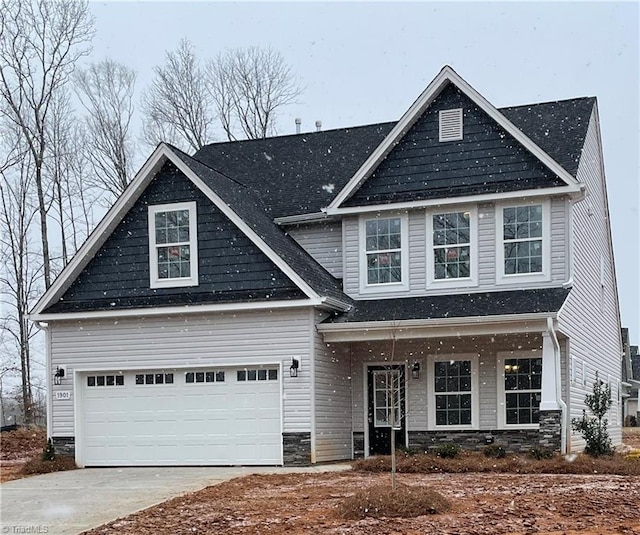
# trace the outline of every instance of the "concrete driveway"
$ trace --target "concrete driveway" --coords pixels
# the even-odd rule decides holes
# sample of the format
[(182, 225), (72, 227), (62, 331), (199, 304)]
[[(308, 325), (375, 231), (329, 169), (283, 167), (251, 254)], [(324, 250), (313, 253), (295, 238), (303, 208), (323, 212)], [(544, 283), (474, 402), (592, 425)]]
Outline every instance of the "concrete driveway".
[(194, 491), (238, 477), (256, 473), (285, 473), (335, 471), (348, 469), (350, 465), (327, 465), (301, 468), (267, 467), (140, 467), (118, 468), (91, 468), (48, 474), (7, 482), (0, 485), (2, 534), (26, 533), (56, 535), (76, 534), (188, 492)]

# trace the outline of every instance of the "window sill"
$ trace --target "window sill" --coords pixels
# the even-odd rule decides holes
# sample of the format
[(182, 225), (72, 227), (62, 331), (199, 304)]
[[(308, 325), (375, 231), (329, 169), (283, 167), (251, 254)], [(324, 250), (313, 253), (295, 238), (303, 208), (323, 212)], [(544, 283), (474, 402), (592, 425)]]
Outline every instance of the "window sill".
[(393, 292), (405, 292), (409, 290), (408, 284), (404, 283), (381, 283), (383, 284), (367, 285), (360, 288), (360, 293), (363, 294), (388, 293)]
[(172, 288), (187, 287), (198, 286), (198, 280), (192, 277), (188, 278), (162, 279), (150, 281), (150, 289)]
[(550, 278), (549, 274), (543, 272), (541, 273), (535, 273), (500, 275), (497, 276), (496, 283), (500, 285), (517, 284), (528, 283), (545, 282), (549, 282)]

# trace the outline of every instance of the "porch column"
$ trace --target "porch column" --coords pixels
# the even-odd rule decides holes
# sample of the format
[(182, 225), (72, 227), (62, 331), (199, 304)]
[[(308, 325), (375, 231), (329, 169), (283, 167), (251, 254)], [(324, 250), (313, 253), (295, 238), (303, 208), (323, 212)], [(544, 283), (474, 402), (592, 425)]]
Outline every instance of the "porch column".
[(541, 392), (540, 411), (549, 411), (558, 410), (561, 408), (558, 402), (557, 395), (556, 381), (559, 381), (559, 376), (560, 370), (557, 368), (553, 342), (549, 333), (544, 331), (543, 336), (542, 353), (542, 379)]

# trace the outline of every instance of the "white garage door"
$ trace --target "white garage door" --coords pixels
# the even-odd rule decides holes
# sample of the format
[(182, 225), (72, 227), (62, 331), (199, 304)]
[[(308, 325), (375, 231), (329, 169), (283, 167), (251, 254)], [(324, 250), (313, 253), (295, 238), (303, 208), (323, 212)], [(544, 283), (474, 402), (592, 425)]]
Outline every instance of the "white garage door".
[(217, 368), (171, 371), (163, 370), (148, 370), (120, 373), (115, 372), (91, 373), (82, 376), (82, 405), (80, 445), (85, 466), (164, 465), (233, 465), (282, 464), (281, 410), (279, 369), (275, 367)]

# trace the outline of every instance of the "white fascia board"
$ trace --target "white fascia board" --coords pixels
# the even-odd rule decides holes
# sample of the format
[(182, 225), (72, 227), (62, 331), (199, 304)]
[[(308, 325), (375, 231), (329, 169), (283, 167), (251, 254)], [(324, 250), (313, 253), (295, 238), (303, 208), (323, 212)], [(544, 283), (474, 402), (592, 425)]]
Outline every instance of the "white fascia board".
[(127, 309), (114, 309), (94, 311), (39, 314), (33, 314), (29, 316), (29, 320), (40, 322), (75, 320), (88, 320), (110, 318), (169, 316), (223, 312), (229, 312), (253, 310), (265, 310), (289, 308), (320, 307), (324, 305), (324, 301), (320, 299), (301, 299), (303, 300), (246, 302), (197, 305), (187, 305), (164, 307), (158, 307)]
[(279, 217), (274, 219), (274, 222), (278, 225), (291, 225), (303, 223), (312, 223), (325, 221), (329, 220), (334, 219), (324, 212), (320, 212), (318, 213), (313, 213)]
[(580, 185), (574, 186), (562, 186), (529, 190), (472, 195), (415, 201), (410, 201), (399, 203), (364, 206), (350, 207), (326, 208), (328, 215), (343, 215), (358, 214), (374, 212), (382, 212), (392, 210), (406, 210), (440, 206), (490, 202), (512, 199), (520, 199), (542, 197), (547, 197), (551, 195), (566, 195), (573, 196), (582, 192)]
[(50, 287), (37, 302), (31, 313), (33, 317), (37, 316), (45, 309), (59, 299), (64, 292), (89, 262), (97, 251), (108, 238), (127, 212), (143, 192), (146, 186), (160, 169), (167, 159), (171, 158), (171, 154), (167, 145), (160, 143), (138, 172), (123, 194), (117, 200), (108, 211), (67, 265), (58, 276)]
[(471, 86), (464, 80), (449, 66), (445, 66), (396, 124), (392, 130), (372, 153), (327, 208), (327, 212), (331, 214), (354, 192), (392, 149), (396, 143), (412, 126), (441, 91), (447, 82), (453, 83), (468, 97), (543, 163), (547, 167), (570, 186), (578, 186), (576, 179), (520, 130)]
[(481, 317), (403, 320), (399, 321), (376, 321), (352, 323), (334, 323), (317, 325), (318, 332), (322, 334), (325, 342), (345, 342), (375, 340), (387, 340), (391, 337), (399, 339), (453, 337), (544, 332), (547, 327), (547, 318), (555, 317), (554, 313), (533, 313), (517, 315), (501, 315)]
[(284, 273), (302, 290), (309, 299), (319, 299), (320, 297), (310, 285), (305, 281), (278, 255), (265, 243), (261, 237), (256, 234), (254, 230), (227, 205), (215, 192), (210, 189), (198, 175), (194, 172), (179, 158), (176, 156), (171, 160), (223, 213), (235, 225)]

